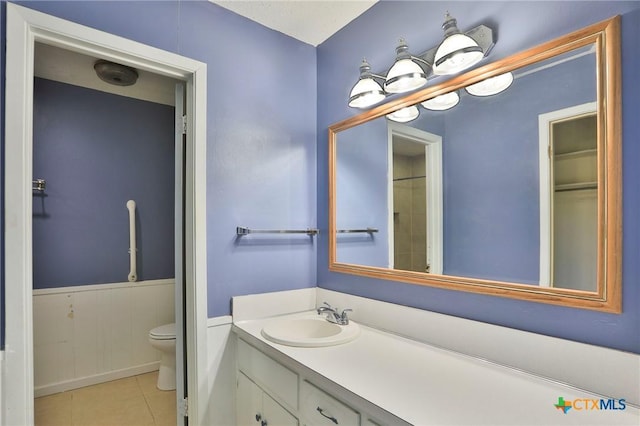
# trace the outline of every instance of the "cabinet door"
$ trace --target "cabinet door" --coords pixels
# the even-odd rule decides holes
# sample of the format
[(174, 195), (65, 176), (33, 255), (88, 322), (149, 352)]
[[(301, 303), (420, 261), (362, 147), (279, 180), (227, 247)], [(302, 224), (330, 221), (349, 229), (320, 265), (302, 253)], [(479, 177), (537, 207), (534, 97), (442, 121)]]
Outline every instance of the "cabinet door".
[(298, 420), (275, 401), (270, 396), (263, 392), (263, 403), (264, 417), (266, 420), (268, 426), (298, 426)]
[(250, 380), (243, 373), (238, 373), (237, 383), (236, 404), (236, 421), (238, 426), (252, 426), (259, 425), (263, 415), (262, 408), (262, 390)]
[(305, 380), (302, 384), (301, 391), (301, 397), (300, 416), (305, 424), (309, 426), (317, 426), (322, 425), (333, 426), (337, 425), (342, 426), (356, 426), (360, 425), (360, 414), (348, 406), (313, 385)]

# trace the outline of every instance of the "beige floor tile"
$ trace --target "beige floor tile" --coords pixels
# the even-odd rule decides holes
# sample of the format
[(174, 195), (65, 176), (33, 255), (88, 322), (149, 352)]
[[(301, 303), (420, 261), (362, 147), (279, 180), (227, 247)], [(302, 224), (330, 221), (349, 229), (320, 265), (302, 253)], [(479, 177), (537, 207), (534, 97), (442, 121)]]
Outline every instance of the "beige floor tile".
[(70, 410), (71, 406), (71, 399), (72, 395), (71, 392), (64, 392), (55, 394), (37, 398), (34, 401), (34, 411), (37, 412), (41, 410), (46, 410), (54, 408), (58, 409), (61, 408), (66, 408)]
[(35, 420), (34, 422), (35, 426), (67, 426), (72, 425), (72, 415), (71, 410), (64, 410), (50, 409), (37, 412), (34, 414)]
[(35, 399), (35, 426), (166, 426), (174, 426), (176, 422), (176, 391), (161, 391), (156, 387), (157, 379), (157, 371), (133, 377), (123, 379)]
[(34, 422), (36, 426), (66, 426), (71, 425), (72, 420), (71, 401), (71, 393), (61, 393), (35, 399), (34, 402)]
[(76, 404), (74, 400), (72, 412), (73, 425), (83, 426), (104, 425), (122, 426), (153, 425), (153, 418), (142, 393), (123, 399), (119, 398), (114, 395), (110, 397), (100, 400), (86, 401)]
[(171, 424), (175, 425), (176, 421), (176, 395), (175, 391), (163, 391), (165, 392), (155, 394), (145, 395), (146, 399), (154, 419), (157, 425), (167, 425)]
[(154, 394), (159, 392), (163, 392), (158, 389), (157, 386), (158, 375), (158, 371), (152, 372), (136, 376), (136, 379), (140, 388), (145, 395), (150, 394)]
[(141, 390), (135, 377), (130, 377), (122, 379), (82, 388), (72, 391), (72, 397), (74, 404), (90, 403), (91, 401), (108, 399), (125, 400), (137, 395), (141, 395)]

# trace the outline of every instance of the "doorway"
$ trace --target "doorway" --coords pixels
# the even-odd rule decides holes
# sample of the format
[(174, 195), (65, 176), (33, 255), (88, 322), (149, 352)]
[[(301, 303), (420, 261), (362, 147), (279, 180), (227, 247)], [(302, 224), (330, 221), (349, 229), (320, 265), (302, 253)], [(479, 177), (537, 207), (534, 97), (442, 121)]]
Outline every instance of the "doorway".
[(596, 292), (597, 288), (598, 206), (597, 103), (588, 103), (539, 115), (540, 156), (540, 286), (571, 289)]
[[(45, 184), (43, 189), (34, 191), (33, 236), (34, 389), (36, 400), (36, 426), (42, 419), (39, 408), (59, 399), (49, 395), (158, 370), (162, 354), (149, 343), (149, 331), (162, 325), (175, 323), (175, 250), (174, 237), (175, 139), (174, 120), (176, 80), (137, 70), (134, 84), (126, 86), (105, 84), (93, 70), (100, 59), (36, 42), (34, 57), (33, 171)], [(75, 411), (87, 407), (89, 392), (85, 392), (85, 397), (71, 401)], [(139, 397), (136, 411), (149, 411)], [(171, 408), (170, 398), (162, 396), (162, 402)], [(153, 404), (158, 405), (159, 395), (154, 395)], [(119, 410), (110, 410), (110, 414), (117, 415)]]
[(442, 274), (443, 263), (442, 196), (442, 137), (407, 125), (388, 122), (389, 136), (389, 172), (388, 198), (389, 212), (389, 264), (390, 268), (437, 274)]
[[(176, 145), (176, 163), (181, 173), (176, 185), (176, 212), (180, 211), (180, 225), (175, 228), (181, 235), (176, 241), (176, 261), (185, 267), (176, 272), (177, 287), (184, 291), (176, 292), (176, 347), (185, 349), (176, 351), (178, 365), (183, 366), (184, 380), (177, 393), (178, 423), (184, 425), (186, 417), (195, 424), (203, 423), (207, 395), (198, 389), (207, 389), (206, 300), (206, 226), (205, 222), (206, 188), (206, 64), (60, 19), (13, 4), (7, 4), (7, 31), (5, 166), (5, 244), (12, 249), (5, 250), (5, 313), (7, 326), (5, 340), (6, 348), (4, 386), (13, 390), (4, 398), (8, 424), (32, 424), (34, 419), (33, 401), (34, 393), (33, 385), (32, 218), (33, 107), (34, 53), (37, 42), (108, 60), (184, 82), (186, 102), (176, 121), (176, 140), (185, 141)], [(186, 399), (189, 395), (188, 414)]]

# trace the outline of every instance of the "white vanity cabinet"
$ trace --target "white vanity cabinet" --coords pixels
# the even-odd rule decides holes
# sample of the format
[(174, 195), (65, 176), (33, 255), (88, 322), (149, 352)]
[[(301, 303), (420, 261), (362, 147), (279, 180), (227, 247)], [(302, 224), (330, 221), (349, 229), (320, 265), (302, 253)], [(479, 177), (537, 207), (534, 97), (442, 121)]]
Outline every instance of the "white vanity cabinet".
[(306, 426), (321, 425), (360, 425), (360, 414), (342, 402), (324, 392), (306, 380), (301, 383), (300, 412), (302, 424)]
[(237, 425), (282, 426), (297, 426), (298, 422), (297, 418), (291, 414), (253, 382), (242, 373), (238, 371), (237, 384), (237, 392), (236, 396), (237, 400)]
[(236, 408), (237, 424), (242, 426), (257, 425), (263, 426), (290, 425), (298, 425), (298, 419), (288, 411), (296, 413), (298, 404), (298, 375), (240, 339), (237, 339), (237, 361), (238, 365), (236, 397)]
[[(328, 381), (323, 387), (315, 381), (322, 378), (313, 377), (313, 373), (283, 357), (282, 359), (271, 353), (267, 355), (238, 336), (237, 341), (237, 365), (236, 422), (238, 426), (286, 426), (290, 425), (311, 426), (378, 426), (386, 424), (403, 424), (394, 418), (386, 419), (378, 413), (377, 418), (369, 414), (364, 404), (358, 404), (352, 394), (343, 390), (338, 392)], [(277, 357), (278, 361), (271, 357)]]

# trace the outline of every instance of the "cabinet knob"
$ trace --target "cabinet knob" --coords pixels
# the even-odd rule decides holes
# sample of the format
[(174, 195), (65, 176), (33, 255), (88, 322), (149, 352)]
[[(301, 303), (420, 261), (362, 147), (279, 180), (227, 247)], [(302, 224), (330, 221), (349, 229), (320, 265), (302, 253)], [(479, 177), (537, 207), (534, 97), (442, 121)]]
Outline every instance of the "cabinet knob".
[(267, 426), (267, 422), (266, 420), (262, 420), (261, 425), (262, 426)]
[(256, 413), (255, 417), (256, 421), (256, 422), (260, 422), (261, 418), (261, 414), (260, 413)]

